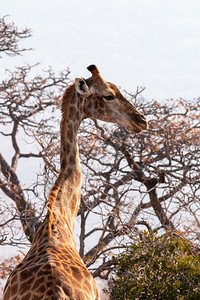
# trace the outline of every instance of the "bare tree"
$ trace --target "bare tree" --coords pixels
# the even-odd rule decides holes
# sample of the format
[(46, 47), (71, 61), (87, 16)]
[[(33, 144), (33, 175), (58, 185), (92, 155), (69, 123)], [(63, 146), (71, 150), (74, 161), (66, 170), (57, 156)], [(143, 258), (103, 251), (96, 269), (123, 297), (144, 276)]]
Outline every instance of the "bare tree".
[[(7, 197), (4, 203), (1, 203), (1, 208), (0, 213), (2, 218), (1, 229), (1, 242), (4, 244), (16, 244), (12, 236), (17, 234), (13, 232), (13, 220), (20, 220), (27, 238), (31, 242), (40, 223), (40, 217), (42, 216), (45, 204), (44, 197), (40, 206), (39, 213), (34, 204), (29, 200), (34, 196), (36, 204), (38, 198), (40, 201), (39, 190), (41, 184), (37, 176), (31, 185), (24, 189), (23, 182), (19, 181), (18, 170), (19, 162), (27, 163), (24, 160), (31, 159), (43, 159), (47, 164), (47, 160), (44, 154), (44, 149), (40, 147), (30, 146), (27, 153), (27, 145), (37, 140), (37, 129), (42, 128), (41, 134), (48, 135), (54, 126), (53, 119), (54, 111), (59, 104), (60, 96), (69, 82), (69, 70), (63, 71), (57, 76), (50, 67), (40, 75), (32, 75), (33, 70), (35, 71), (37, 65), (31, 66), (27, 64), (12, 71), (7, 70), (7, 78), (0, 83), (0, 105), (1, 135), (5, 144), (9, 144), (9, 152), (6, 159), (3, 153), (0, 154), (0, 163), (1, 171), (0, 186), (2, 191)], [(27, 49), (18, 47), (18, 40), (30, 37), (30, 29), (24, 29), (20, 31), (11, 23), (6, 23), (5, 18), (0, 19), (1, 29), (1, 37), (0, 41), (2, 53), (16, 55)], [(11, 208), (11, 203), (8, 204), (8, 198), (12, 199), (16, 208)], [(22, 136), (26, 143), (22, 143)], [(13, 153), (10, 159), (9, 153)], [(7, 229), (10, 226), (9, 235)]]
[[(155, 231), (174, 231), (187, 235), (188, 239), (196, 241), (199, 235), (200, 195), (199, 190), (200, 180), (199, 169), (200, 165), (199, 152), (200, 139), (199, 134), (199, 115), (200, 99), (189, 101), (181, 99), (173, 101), (169, 100), (162, 103), (146, 101), (142, 96), (143, 89), (138, 88), (135, 95), (126, 94), (145, 115), (149, 121), (149, 131), (134, 136), (127, 130), (118, 126), (106, 126), (101, 122), (85, 120), (80, 127), (79, 136), (79, 142), (83, 175), (82, 199), (77, 221), (76, 232), (76, 239), (79, 243), (80, 254), (95, 277), (107, 278), (112, 269), (113, 261), (112, 256), (118, 253), (137, 237), (144, 228)], [(56, 76), (51, 68), (37, 76), (30, 76), (34, 66), (27, 65), (9, 72), (6, 79), (0, 85), (1, 95), (0, 114), (1, 124), (1, 134), (12, 150), (12, 157), (8, 161), (6, 152), (0, 156), (1, 175), (0, 188), (6, 196), (2, 201), (0, 215), (2, 219), (0, 240), (2, 245), (10, 244), (19, 245), (24, 243), (23, 239), (16, 240), (15, 226), (21, 222), (22, 226), (17, 232), (25, 232), (26, 238), (31, 242), (38, 227), (44, 215), (49, 190), (55, 180), (59, 167), (59, 99), (69, 82), (69, 70), (63, 72)], [(36, 175), (32, 177), (30, 186), (24, 186), (23, 181), (19, 179), (18, 173), (23, 164), (37, 159), (40, 163), (40, 168), (35, 170)], [(11, 237), (11, 241), (7, 241), (8, 232)]]
[[(200, 99), (189, 101), (181, 99), (175, 101), (169, 100), (163, 103), (154, 102), (150, 103), (141, 97), (139, 91), (131, 97), (134, 102), (149, 120), (149, 130), (133, 137), (125, 128), (115, 127), (111, 129), (94, 121), (95, 130), (91, 131), (91, 127), (82, 127), (81, 136), (81, 147), (82, 161), (87, 168), (85, 176), (88, 177), (88, 182), (84, 184), (83, 191), (84, 202), (80, 211), (81, 226), (80, 243), (80, 252), (86, 259), (88, 266), (94, 265), (94, 275), (107, 278), (108, 274), (105, 270), (111, 271), (112, 256), (120, 247), (125, 248), (130, 240), (134, 241), (140, 230), (145, 228), (150, 231), (174, 231), (186, 235), (188, 239), (198, 241), (200, 225), (199, 221), (200, 213), (200, 165), (199, 158), (200, 154), (199, 115)], [(101, 224), (88, 232), (86, 226), (89, 216), (94, 213), (101, 214)], [(99, 239), (95, 246), (84, 252), (86, 240), (99, 231)], [(101, 258), (100, 266), (96, 267), (96, 258)], [(86, 136), (90, 136), (89, 140)]]
[(21, 30), (17, 28), (14, 24), (15, 23), (8, 23), (6, 20), (6, 16), (5, 16), (1, 18), (0, 19), (0, 53), (8, 55), (13, 56), (21, 54), (23, 52), (28, 50), (28, 49), (20, 47), (18, 45), (20, 41), (27, 38), (31, 36), (31, 30), (27, 28)]

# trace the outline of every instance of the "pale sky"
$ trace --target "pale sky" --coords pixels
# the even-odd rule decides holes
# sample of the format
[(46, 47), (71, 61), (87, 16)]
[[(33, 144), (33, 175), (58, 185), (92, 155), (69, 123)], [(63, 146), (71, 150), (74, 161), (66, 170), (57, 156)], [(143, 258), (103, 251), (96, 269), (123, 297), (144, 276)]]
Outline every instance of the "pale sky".
[[(20, 58), (13, 58), (11, 62), (17, 65), (26, 62), (40, 62), (43, 67), (51, 65), (56, 70), (61, 70), (69, 67), (71, 71), (71, 79), (82, 76), (86, 78), (89, 74), (86, 68), (89, 64), (96, 64), (105, 79), (114, 83), (129, 92), (134, 92), (137, 86), (146, 86), (143, 96), (149, 100), (155, 99), (162, 100), (181, 97), (188, 99), (198, 98), (200, 94), (200, 0), (194, 0), (105, 0), (70, 0), (36, 0), (32, 1), (22, 0), (1, 0), (0, 7), (1, 15), (10, 14), (9, 20), (14, 22), (20, 27), (26, 26), (32, 29), (33, 37), (26, 42), (27, 47), (32, 47), (36, 50)], [(9, 64), (5, 58), (1, 63), (5, 69)]]

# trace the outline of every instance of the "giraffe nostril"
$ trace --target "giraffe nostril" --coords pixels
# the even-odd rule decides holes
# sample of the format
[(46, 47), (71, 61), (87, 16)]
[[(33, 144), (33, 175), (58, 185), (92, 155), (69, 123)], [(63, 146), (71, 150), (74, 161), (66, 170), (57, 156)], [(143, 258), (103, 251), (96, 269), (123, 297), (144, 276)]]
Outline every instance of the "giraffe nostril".
[(134, 117), (134, 119), (137, 121), (135, 122), (142, 123), (146, 124), (147, 121), (146, 121), (145, 117), (141, 114), (135, 114)]
[(133, 115), (133, 120), (135, 124), (135, 125), (140, 126), (138, 127), (142, 130), (147, 130), (148, 128), (148, 123), (146, 119), (143, 114), (139, 113), (137, 113)]
[(140, 117), (140, 122), (142, 122), (146, 124), (147, 122), (146, 118), (141, 114)]
[(146, 119), (145, 118), (144, 116), (141, 120), (143, 121), (139, 123), (139, 126), (142, 127), (143, 130), (147, 130), (148, 128), (148, 123)]

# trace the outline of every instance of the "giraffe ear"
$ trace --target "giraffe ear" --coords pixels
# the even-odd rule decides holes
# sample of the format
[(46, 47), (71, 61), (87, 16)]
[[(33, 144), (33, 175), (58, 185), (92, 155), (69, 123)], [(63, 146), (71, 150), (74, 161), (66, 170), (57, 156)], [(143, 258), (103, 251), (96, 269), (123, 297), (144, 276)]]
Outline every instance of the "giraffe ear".
[(82, 95), (88, 94), (87, 93), (89, 89), (89, 88), (86, 82), (83, 78), (76, 78), (75, 81), (75, 88), (78, 93)]

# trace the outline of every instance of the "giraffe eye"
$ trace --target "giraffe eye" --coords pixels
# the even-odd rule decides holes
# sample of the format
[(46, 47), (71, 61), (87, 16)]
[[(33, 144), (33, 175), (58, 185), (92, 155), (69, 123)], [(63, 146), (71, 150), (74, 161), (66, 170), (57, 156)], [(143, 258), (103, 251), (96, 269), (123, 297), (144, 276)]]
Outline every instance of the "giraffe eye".
[(104, 96), (104, 98), (108, 101), (114, 100), (114, 96), (112, 95), (107, 95), (109, 96)]

